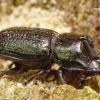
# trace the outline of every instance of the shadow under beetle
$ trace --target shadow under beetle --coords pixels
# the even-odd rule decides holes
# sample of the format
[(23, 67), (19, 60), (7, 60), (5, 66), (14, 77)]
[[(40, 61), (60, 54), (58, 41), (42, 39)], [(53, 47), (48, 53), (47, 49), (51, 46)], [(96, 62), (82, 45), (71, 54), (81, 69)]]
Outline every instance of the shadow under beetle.
[[(38, 76), (46, 72), (50, 69), (53, 63), (55, 63), (59, 65), (59, 69), (57, 71), (59, 77), (62, 84), (66, 84), (66, 83), (63, 77), (63, 71), (61, 70), (72, 70), (89, 71), (93, 72), (96, 71), (100, 71), (100, 66), (98, 61), (99, 59), (99, 53), (94, 46), (93, 42), (91, 38), (87, 36), (82, 36), (74, 34), (68, 34), (64, 33), (59, 35), (57, 32), (47, 29), (40, 28), (36, 28), (18, 27), (13, 27), (4, 30), (0, 32), (0, 56), (3, 57), (10, 59), (12, 62), (8, 68), (0, 74), (0, 78), (1, 77), (9, 72), (15, 70), (19, 70), (22, 66), (20, 65), (24, 65), (29, 68), (35, 69), (39, 69), (40, 71), (36, 74), (31, 77), (24, 82), (25, 85), (32, 80)], [(12, 68), (13, 63), (14, 64), (17, 66), (14, 68)]]

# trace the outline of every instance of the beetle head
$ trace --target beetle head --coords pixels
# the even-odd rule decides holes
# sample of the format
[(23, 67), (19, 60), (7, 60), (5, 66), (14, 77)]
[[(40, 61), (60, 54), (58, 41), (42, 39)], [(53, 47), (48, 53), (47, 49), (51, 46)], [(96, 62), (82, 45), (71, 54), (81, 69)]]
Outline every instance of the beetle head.
[(91, 59), (99, 59), (99, 55), (100, 53), (95, 47), (93, 43), (93, 41), (90, 37), (86, 36), (82, 37), (80, 37), (80, 39), (82, 43), (81, 47), (82, 53), (83, 55)]

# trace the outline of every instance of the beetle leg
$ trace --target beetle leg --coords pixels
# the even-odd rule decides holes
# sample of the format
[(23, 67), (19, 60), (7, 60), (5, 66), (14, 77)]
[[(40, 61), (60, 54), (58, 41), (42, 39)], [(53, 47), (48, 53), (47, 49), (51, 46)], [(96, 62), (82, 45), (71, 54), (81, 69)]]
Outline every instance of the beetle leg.
[(62, 84), (66, 84), (66, 82), (63, 77), (63, 72), (60, 68), (59, 70), (58, 68), (57, 73)]
[(36, 78), (40, 75), (46, 72), (46, 70), (42, 70), (44, 69), (41, 70), (37, 73), (28, 79), (22, 84), (25, 85), (26, 85), (31, 81)]
[(11, 63), (8, 68), (3, 71), (0, 75), (0, 77), (1, 77), (9, 72), (13, 64), (14, 63)]
[[(8, 68), (3, 71), (0, 75), (0, 77), (4, 76), (4, 75), (13, 71), (19, 70), (20, 68), (20, 64), (16, 62), (14, 62), (10, 64)], [(13, 64), (15, 64), (15, 67), (13, 69)]]

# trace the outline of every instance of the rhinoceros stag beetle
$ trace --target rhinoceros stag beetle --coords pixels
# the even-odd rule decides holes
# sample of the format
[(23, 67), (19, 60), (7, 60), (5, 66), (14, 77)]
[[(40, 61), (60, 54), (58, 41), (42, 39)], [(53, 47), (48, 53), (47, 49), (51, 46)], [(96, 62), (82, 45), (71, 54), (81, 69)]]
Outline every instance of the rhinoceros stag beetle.
[[(26, 84), (38, 76), (46, 72), (51, 69), (52, 64), (56, 63), (57, 65), (58, 63), (59, 67), (57, 71), (58, 73), (58, 75), (62, 84), (66, 84), (66, 83), (63, 77), (63, 71), (61, 70), (71, 70), (90, 71), (100, 71), (100, 66), (98, 61), (99, 59), (99, 53), (94, 46), (93, 42), (91, 38), (87, 36), (82, 36), (74, 34), (67, 34), (65, 33), (60, 35), (56, 32), (48, 29), (38, 28), (17, 27), (16, 27), (12, 27), (4, 30), (0, 32), (0, 56), (3, 57), (10, 59), (12, 62), (8, 68), (1, 73), (0, 77), (1, 77), (11, 71), (20, 69), (22, 66), (20, 65), (23, 65), (27, 67), (27, 68), (38, 69), (39, 69), (39, 72), (28, 79), (23, 83)], [(14, 68), (12, 68), (13, 63), (14, 64), (17, 66)]]

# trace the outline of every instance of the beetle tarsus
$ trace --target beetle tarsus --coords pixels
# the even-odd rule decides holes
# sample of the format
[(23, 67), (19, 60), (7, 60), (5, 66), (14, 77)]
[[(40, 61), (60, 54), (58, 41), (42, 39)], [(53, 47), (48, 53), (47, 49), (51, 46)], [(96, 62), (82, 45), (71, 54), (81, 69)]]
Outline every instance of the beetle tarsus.
[(13, 64), (14, 63), (11, 63), (8, 68), (3, 71), (0, 75), (0, 77), (1, 77), (8, 73), (12, 68), (11, 68)]
[[(11, 63), (8, 68), (3, 71), (0, 75), (0, 77), (2, 77), (6, 74), (14, 71), (18, 71), (20, 68), (20, 64), (16, 62), (12, 63)], [(15, 65), (15, 67), (13, 69), (12, 67), (14, 63)]]
[(39, 72), (28, 79), (22, 84), (25, 85), (26, 85), (31, 81), (36, 78), (40, 75), (46, 72), (45, 70), (40, 70)]

